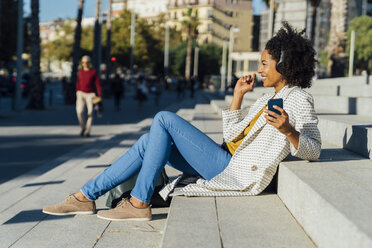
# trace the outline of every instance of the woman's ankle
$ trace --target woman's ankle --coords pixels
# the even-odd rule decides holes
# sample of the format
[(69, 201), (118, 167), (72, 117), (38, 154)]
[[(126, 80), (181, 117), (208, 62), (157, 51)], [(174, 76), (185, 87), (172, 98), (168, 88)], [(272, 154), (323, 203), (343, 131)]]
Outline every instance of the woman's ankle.
[(85, 197), (85, 195), (80, 191), (79, 191), (74, 194), (75, 198), (79, 200), (80, 201), (92, 201)]
[(149, 204), (141, 201), (132, 196), (131, 196), (129, 200), (133, 207), (134, 206), (136, 208), (145, 208), (149, 207)]

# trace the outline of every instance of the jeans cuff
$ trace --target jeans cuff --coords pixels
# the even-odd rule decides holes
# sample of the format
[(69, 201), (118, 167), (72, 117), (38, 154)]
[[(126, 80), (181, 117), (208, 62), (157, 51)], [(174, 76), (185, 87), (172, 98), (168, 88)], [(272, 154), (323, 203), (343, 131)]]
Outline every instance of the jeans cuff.
[(92, 199), (82, 190), (84, 189), (80, 189), (80, 191), (87, 199), (91, 201), (95, 201), (97, 199)]
[(150, 204), (151, 200), (152, 199), (146, 200), (144, 200), (139, 197), (138, 197), (135, 195), (131, 193), (130, 195), (138, 200), (143, 202), (147, 204)]

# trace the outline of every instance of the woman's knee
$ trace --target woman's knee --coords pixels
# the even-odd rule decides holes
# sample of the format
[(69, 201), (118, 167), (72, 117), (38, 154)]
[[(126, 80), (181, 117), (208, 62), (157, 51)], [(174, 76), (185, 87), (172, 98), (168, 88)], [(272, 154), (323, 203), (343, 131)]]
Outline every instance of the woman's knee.
[(163, 124), (167, 121), (171, 121), (176, 114), (172, 112), (168, 111), (162, 111), (158, 112), (155, 116), (153, 120), (153, 122), (159, 122)]

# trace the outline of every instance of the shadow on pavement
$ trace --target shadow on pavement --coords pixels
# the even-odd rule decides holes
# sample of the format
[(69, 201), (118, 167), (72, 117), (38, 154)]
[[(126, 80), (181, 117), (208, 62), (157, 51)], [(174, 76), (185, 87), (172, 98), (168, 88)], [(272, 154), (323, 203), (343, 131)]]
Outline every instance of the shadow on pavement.
[(63, 184), (61, 183), (65, 182), (65, 180), (61, 180), (57, 181), (53, 181), (45, 182), (36, 183), (26, 184), (21, 187), (26, 187), (41, 186), (50, 185), (59, 184)]
[(38, 222), (47, 218), (47, 220), (60, 219), (69, 218), (73, 218), (74, 216), (75, 215), (59, 216), (55, 216), (44, 214), (41, 209), (37, 209), (33, 210), (25, 210), (20, 212), (16, 215), (10, 219), (3, 223), (4, 225), (9, 224), (13, 224), (29, 222)]

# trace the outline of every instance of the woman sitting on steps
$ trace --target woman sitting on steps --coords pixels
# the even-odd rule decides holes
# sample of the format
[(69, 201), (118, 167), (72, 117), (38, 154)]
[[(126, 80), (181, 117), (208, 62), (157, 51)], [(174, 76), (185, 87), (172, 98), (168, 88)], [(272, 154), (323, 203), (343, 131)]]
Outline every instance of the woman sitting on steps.
[[(96, 210), (94, 201), (109, 190), (138, 174), (137, 180), (129, 199), (123, 199), (114, 209), (98, 211), (97, 216), (102, 219), (122, 221), (127, 220), (150, 220), (152, 216), (149, 203), (157, 180), (163, 168), (167, 164), (185, 173), (201, 177), (195, 184), (190, 184), (176, 193), (189, 196), (238, 196), (257, 195), (265, 189), (273, 178), (279, 164), (289, 153), (300, 158), (308, 160), (317, 160), (320, 154), (321, 146), (320, 134), (317, 126), (318, 120), (314, 109), (313, 96), (301, 89), (310, 87), (316, 61), (311, 41), (303, 37), (303, 32), (297, 32), (286, 22), (275, 36), (268, 41), (262, 54), (258, 71), (261, 75), (264, 86), (274, 88), (273, 92), (264, 95), (253, 104), (246, 116), (242, 116), (241, 103), (245, 94), (253, 89), (256, 74), (242, 77), (237, 81), (232, 102), (230, 108), (222, 111), (224, 146), (220, 146), (199, 130), (174, 113), (161, 111), (154, 118), (149, 133), (145, 134), (123, 155), (101, 174), (86, 184), (76, 193), (69, 196), (62, 202), (56, 205), (43, 208), (44, 213), (56, 215), (77, 214), (93, 214)], [(283, 98), (283, 108), (273, 106), (281, 115), (267, 109), (268, 100)]]

